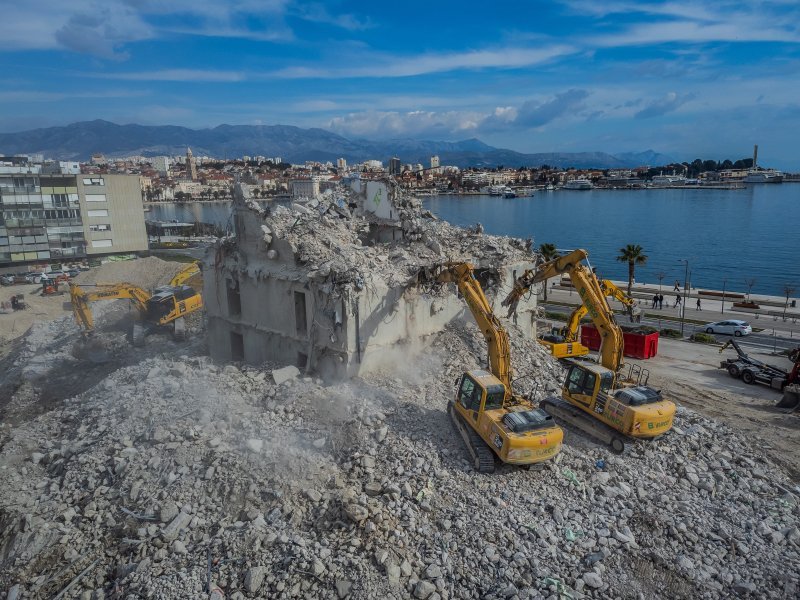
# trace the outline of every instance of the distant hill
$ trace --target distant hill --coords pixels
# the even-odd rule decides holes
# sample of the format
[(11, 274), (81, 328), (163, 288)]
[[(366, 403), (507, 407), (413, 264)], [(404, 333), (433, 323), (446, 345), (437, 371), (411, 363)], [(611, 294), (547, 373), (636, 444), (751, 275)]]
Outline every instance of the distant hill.
[(493, 167), (500, 165), (511, 167), (547, 165), (582, 168), (615, 168), (669, 164), (672, 158), (651, 151), (611, 155), (603, 152), (526, 154), (490, 146), (475, 138), (454, 142), (395, 139), (380, 141), (346, 138), (326, 130), (317, 128), (306, 129), (283, 125), (222, 125), (209, 129), (198, 130), (175, 126), (120, 125), (102, 120), (95, 120), (13, 133), (0, 134), (0, 155), (29, 154), (40, 153), (50, 158), (78, 160), (88, 160), (95, 152), (111, 157), (138, 155), (150, 156), (183, 154), (189, 146), (194, 154), (226, 158), (248, 155), (279, 156), (285, 161), (298, 163), (308, 160), (333, 161), (341, 157), (352, 163), (370, 159), (386, 161), (392, 156), (398, 156), (405, 163), (421, 163), (428, 166), (430, 155), (438, 154), (444, 165)]

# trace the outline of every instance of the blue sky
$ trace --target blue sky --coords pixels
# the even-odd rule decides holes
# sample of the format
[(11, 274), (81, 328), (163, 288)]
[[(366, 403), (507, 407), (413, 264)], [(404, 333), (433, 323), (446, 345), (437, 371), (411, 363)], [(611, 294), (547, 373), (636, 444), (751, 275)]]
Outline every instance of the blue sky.
[(730, 2), (726, 0), (652, 2), (609, 0), (454, 2), (297, 2), (290, 0), (28, 0), (24, 2), (0, 0), (5, 28), (0, 40), (0, 132), (102, 118), (119, 123), (172, 124), (199, 128), (222, 124), (283, 124), (325, 128), (346, 136), (376, 139), (398, 137), (453, 140), (477, 137), (488, 143), (525, 152), (572, 151), (637, 151), (651, 148), (682, 159), (747, 157), (758, 142), (760, 163), (800, 170), (796, 136), (800, 128), (800, 4), (797, 0)]

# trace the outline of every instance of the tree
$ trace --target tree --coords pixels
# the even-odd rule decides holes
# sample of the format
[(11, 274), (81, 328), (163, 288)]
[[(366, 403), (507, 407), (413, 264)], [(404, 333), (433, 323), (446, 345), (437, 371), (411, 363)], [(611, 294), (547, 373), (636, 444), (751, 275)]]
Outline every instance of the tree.
[(784, 310), (784, 320), (786, 317), (786, 313), (788, 308), (790, 296), (795, 292), (795, 288), (789, 285), (790, 284), (785, 284), (783, 288), (784, 296), (785, 294), (786, 300)]
[(748, 278), (750, 279), (745, 279), (745, 286), (746, 284), (748, 290), (747, 295), (747, 299), (748, 303), (750, 301), (750, 297), (751, 291), (755, 284), (757, 280), (754, 278)]
[(635, 272), (635, 265), (642, 265), (646, 263), (648, 258), (643, 252), (643, 248), (639, 245), (629, 244), (619, 250), (620, 254), (616, 258), (617, 261), (628, 263), (628, 268), (629, 274), (627, 291), (629, 296), (631, 296)]
[[(554, 244), (544, 243), (539, 246), (539, 252), (545, 262), (548, 262), (555, 259), (559, 256)], [(544, 301), (547, 302), (547, 283), (545, 280), (544, 285)]]

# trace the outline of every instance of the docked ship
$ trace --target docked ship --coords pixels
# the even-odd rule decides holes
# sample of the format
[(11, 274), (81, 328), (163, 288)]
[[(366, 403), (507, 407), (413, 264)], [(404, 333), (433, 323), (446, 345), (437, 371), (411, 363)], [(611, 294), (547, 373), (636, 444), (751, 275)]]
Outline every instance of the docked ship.
[(651, 184), (654, 187), (660, 187), (679, 186), (686, 185), (687, 180), (684, 176), (672, 174), (673, 175), (666, 175), (660, 174), (652, 177)]
[(782, 172), (772, 169), (765, 170), (755, 169), (751, 169), (745, 177), (744, 180), (745, 183), (782, 183), (784, 176)]
[(494, 185), (489, 187), (488, 192), (490, 196), (498, 196), (506, 198), (515, 198), (517, 195), (513, 189), (505, 185)]
[(754, 145), (753, 165), (744, 179), (744, 183), (783, 183), (783, 173), (774, 169), (759, 169), (757, 165), (758, 145)]
[(574, 179), (568, 181), (564, 184), (563, 189), (568, 190), (591, 190), (593, 187), (592, 183), (588, 180), (584, 179)]

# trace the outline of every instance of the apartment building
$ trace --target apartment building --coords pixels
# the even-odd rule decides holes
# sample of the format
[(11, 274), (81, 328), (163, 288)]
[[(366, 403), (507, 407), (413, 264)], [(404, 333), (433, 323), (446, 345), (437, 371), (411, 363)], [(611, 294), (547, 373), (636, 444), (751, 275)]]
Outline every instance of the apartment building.
[(148, 246), (138, 177), (126, 175), (77, 175), (72, 165), (64, 165), (63, 171), (59, 163), (36, 163), (25, 157), (0, 157), (0, 267), (34, 263), (70, 261), (78, 260), (94, 255), (146, 250)]
[(101, 175), (76, 175), (79, 200), (86, 243), (86, 252), (89, 256), (101, 254), (134, 252), (148, 249), (148, 239), (145, 226), (139, 176), (108, 174)]

